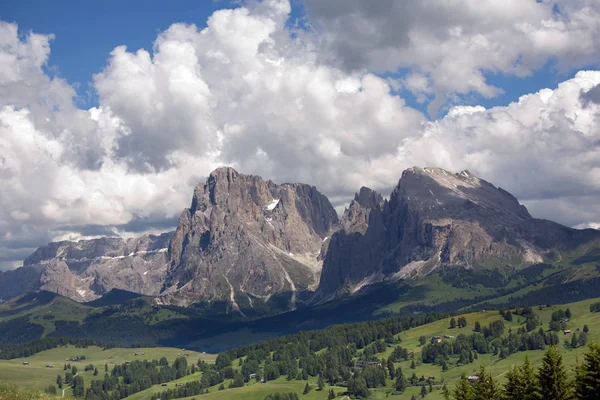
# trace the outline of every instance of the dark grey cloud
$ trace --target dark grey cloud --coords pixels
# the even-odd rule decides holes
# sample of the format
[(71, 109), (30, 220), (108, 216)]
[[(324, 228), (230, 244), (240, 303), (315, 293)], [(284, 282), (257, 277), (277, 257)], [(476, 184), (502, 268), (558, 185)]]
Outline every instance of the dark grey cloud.
[(79, 240), (79, 238), (104, 237), (118, 237), (122, 235), (131, 235), (138, 236), (148, 232), (155, 233), (163, 233), (175, 230), (179, 219), (175, 217), (166, 218), (158, 216), (142, 218), (138, 217), (125, 224), (109, 225), (100, 225), (96, 224), (82, 225), (65, 225), (47, 230), (42, 230), (35, 235), (27, 236), (20, 236), (14, 239), (6, 240), (1, 241), (0, 250), (0, 270), (10, 269), (21, 265), (23, 260), (30, 255), (38, 248), (46, 245), (51, 241), (53, 237), (62, 236), (64, 240)]
[(376, 1), (348, 0), (304, 0), (305, 9), (319, 39), (320, 55), (326, 63), (335, 63), (347, 70), (398, 71), (410, 71), (399, 79), (403, 86), (424, 101), (434, 100), (428, 106), (432, 116), (447, 103), (461, 102), (473, 93), (489, 97), (497, 95), (502, 89), (489, 85), (485, 74), (494, 73), (521, 76), (528, 75), (548, 62), (556, 63), (558, 68), (565, 71), (573, 67), (596, 65), (600, 62), (599, 26), (588, 22), (600, 18), (600, 3), (591, 0), (509, 1), (450, 2), (441, 0), (403, 1), (386, 0)]
[(136, 218), (129, 222), (125, 224), (114, 226), (119, 231), (134, 233), (141, 233), (149, 231), (159, 231), (166, 232), (174, 230), (177, 226), (178, 222), (178, 217), (171, 218), (154, 219), (150, 218)]
[(582, 91), (581, 95), (580, 96), (582, 103), (586, 106), (590, 104), (588, 103), (600, 104), (600, 84), (599, 84), (586, 91)]

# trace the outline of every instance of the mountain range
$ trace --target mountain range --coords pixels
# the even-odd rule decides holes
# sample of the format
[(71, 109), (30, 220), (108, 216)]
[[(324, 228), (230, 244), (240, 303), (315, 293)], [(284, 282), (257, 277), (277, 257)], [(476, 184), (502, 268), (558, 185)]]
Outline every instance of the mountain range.
[(278, 184), (224, 167), (213, 171), (204, 183), (195, 188), (190, 207), (182, 211), (176, 231), (160, 235), (145, 235), (136, 239), (103, 238), (89, 240), (54, 242), (40, 248), (24, 260), (22, 267), (0, 273), (0, 298), (6, 300), (31, 291), (50, 291), (80, 302), (96, 301), (116, 288), (152, 297), (156, 304), (189, 307), (211, 314), (228, 314), (242, 318), (254, 318), (321, 304), (359, 294), (376, 285), (423, 279), (435, 275), (456, 281), (458, 275), (463, 281), (467, 270), (472, 286), (490, 282), (471, 282), (474, 276), (510, 277), (535, 267), (559, 265), (574, 267), (567, 280), (583, 280), (596, 276), (595, 263), (600, 264), (600, 230), (575, 230), (550, 221), (533, 218), (512, 194), (466, 171), (453, 173), (437, 168), (412, 168), (405, 170), (388, 198), (366, 187), (360, 188), (340, 219), (329, 200), (313, 186), (297, 183)]

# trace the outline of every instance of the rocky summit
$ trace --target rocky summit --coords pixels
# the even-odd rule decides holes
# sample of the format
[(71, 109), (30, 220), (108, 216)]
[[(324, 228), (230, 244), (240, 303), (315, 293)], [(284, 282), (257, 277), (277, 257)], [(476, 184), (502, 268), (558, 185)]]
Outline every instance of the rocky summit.
[(319, 280), (322, 262), (320, 258), (325, 239), (337, 228), (338, 216), (327, 198), (312, 186), (296, 183), (279, 185), (256, 176), (240, 174), (232, 168), (219, 168), (211, 173), (206, 182), (195, 188), (190, 208), (183, 210), (176, 231), (159, 236), (146, 236), (136, 239), (105, 238), (75, 242), (56, 242), (40, 248), (24, 261), (24, 267), (0, 274), (0, 297), (7, 299), (28, 291), (49, 290), (82, 302), (93, 300), (115, 288), (155, 297), (157, 302), (186, 306), (196, 303), (225, 312), (266, 314), (295, 308), (298, 293), (308, 289), (315, 290)]
[(28, 291), (49, 290), (82, 302), (96, 299), (113, 289), (121, 289), (154, 297), (159, 304), (191, 305), (205, 311), (251, 317), (293, 310), (301, 301), (314, 304), (357, 292), (362, 288), (378, 282), (419, 277), (450, 268), (515, 270), (543, 262), (557, 262), (583, 248), (600, 248), (600, 232), (596, 230), (575, 230), (550, 221), (535, 219), (510, 193), (465, 171), (455, 174), (441, 169), (415, 167), (405, 170), (388, 200), (367, 187), (360, 188), (340, 219), (328, 199), (313, 186), (297, 183), (277, 184), (257, 176), (241, 174), (231, 168), (220, 168), (212, 172), (205, 182), (195, 188), (190, 207), (182, 211), (176, 231), (158, 236), (148, 235), (135, 239), (104, 238), (77, 242), (56, 242), (40, 248), (25, 260), (23, 267), (0, 274), (0, 296), (5, 300)]
[(575, 230), (550, 221), (533, 218), (514, 196), (467, 171), (454, 174), (442, 169), (414, 167), (404, 171), (388, 201), (382, 201), (380, 196), (366, 188), (361, 189), (341, 219), (341, 229), (332, 236), (324, 262), (317, 298), (324, 301), (342, 293), (355, 292), (367, 285), (384, 280), (423, 276), (445, 267), (482, 268), (519, 268), (546, 261), (557, 261), (563, 252), (569, 252), (586, 243), (600, 244), (600, 233), (596, 230)]
[(167, 302), (186, 305), (199, 300), (224, 300), (229, 302), (233, 310), (238, 311), (242, 308), (252, 308), (258, 303), (267, 303), (272, 296), (281, 293), (289, 293), (289, 308), (294, 308), (298, 291), (313, 288), (318, 283), (321, 267), (319, 256), (325, 238), (331, 235), (338, 222), (337, 214), (327, 198), (314, 187), (303, 184), (285, 184), (279, 185), (256, 176), (240, 174), (232, 168), (220, 168), (211, 173), (206, 183), (196, 187), (190, 208), (183, 211), (176, 231), (169, 247), (170, 265), (162, 296)]

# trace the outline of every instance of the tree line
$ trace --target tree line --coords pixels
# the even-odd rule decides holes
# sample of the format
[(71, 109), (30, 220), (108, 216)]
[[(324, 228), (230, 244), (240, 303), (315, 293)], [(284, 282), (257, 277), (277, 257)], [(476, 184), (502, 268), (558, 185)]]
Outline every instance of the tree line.
[(574, 367), (574, 377), (570, 378), (561, 356), (556, 347), (552, 346), (547, 349), (540, 367), (536, 369), (531, 364), (527, 357), (522, 365), (512, 367), (506, 375), (506, 382), (501, 386), (482, 365), (479, 369), (477, 375), (469, 377), (463, 377), (457, 384), (455, 389), (451, 392), (446, 389), (444, 395), (447, 400), (568, 400), (597, 400), (600, 396), (600, 345), (590, 344), (588, 351), (584, 353), (582, 362)]
[(92, 380), (90, 388), (86, 389), (85, 396), (87, 400), (107, 400), (120, 399), (149, 388), (154, 385), (165, 383), (184, 377), (193, 372), (196, 372), (196, 367), (189, 369), (186, 357), (177, 357), (171, 366), (165, 356), (158, 360), (137, 360), (114, 366), (110, 374), (106, 371), (103, 379)]
[(28, 357), (43, 351), (65, 346), (72, 345), (78, 348), (86, 348), (90, 346), (95, 346), (107, 349), (119, 347), (124, 348), (157, 347), (157, 344), (134, 344), (126, 346), (114, 342), (100, 341), (92, 339), (68, 337), (47, 337), (23, 343), (15, 344), (0, 344), (0, 359), (7, 360), (18, 358)]

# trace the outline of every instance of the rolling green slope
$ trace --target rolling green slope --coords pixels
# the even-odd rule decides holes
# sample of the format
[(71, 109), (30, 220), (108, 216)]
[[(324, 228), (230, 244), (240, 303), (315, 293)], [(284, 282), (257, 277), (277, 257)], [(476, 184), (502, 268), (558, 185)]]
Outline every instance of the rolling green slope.
[[(10, 360), (0, 360), (0, 381), (34, 389), (42, 390), (55, 382), (57, 374), (64, 374), (63, 368), (64, 364), (68, 363), (78, 368), (78, 374), (83, 375), (85, 386), (89, 387), (92, 379), (99, 379), (93, 376), (93, 371), (83, 371), (86, 365), (93, 364), (104, 376), (104, 369), (105, 363), (111, 370), (114, 365), (136, 360), (157, 360), (164, 357), (171, 363), (181, 354), (187, 354), (186, 358), (195, 363), (200, 359), (213, 363), (217, 355), (202, 353), (174, 348), (161, 347), (149, 348), (119, 348), (105, 349), (95, 346), (84, 348), (68, 345), (67, 346), (41, 352), (29, 357), (18, 358)], [(86, 359), (79, 361), (66, 361), (75, 357), (80, 358), (82, 355)], [(66, 394), (71, 394), (68, 389)], [(24, 365), (25, 361), (29, 365)], [(48, 368), (49, 364), (53, 368)]]
[[(512, 320), (505, 319), (498, 310), (477, 311), (456, 316), (464, 317), (467, 326), (451, 328), (450, 317), (437, 319), (432, 322), (400, 330), (382, 350), (371, 355), (372, 359), (388, 359), (397, 345), (415, 355), (407, 359), (394, 362), (394, 368), (401, 368), (406, 378), (414, 374), (418, 377), (433, 377), (432, 392), (427, 394), (426, 399), (439, 400), (443, 398), (441, 389), (444, 385), (451, 390), (461, 376), (473, 375), (482, 364), (501, 384), (508, 370), (513, 366), (521, 364), (527, 355), (534, 366), (539, 366), (544, 353), (543, 349), (538, 350), (520, 351), (504, 356), (491, 351), (486, 354), (479, 354), (473, 362), (461, 363), (456, 357), (450, 357), (446, 370), (441, 365), (423, 362), (421, 355), (426, 347), (422, 343), (423, 336), (427, 345), (433, 337), (448, 335), (452, 337), (448, 341), (462, 334), (471, 335), (477, 322), (482, 326), (487, 326), (496, 321), (502, 321), (505, 329), (500, 338), (525, 328), (526, 317), (516, 314), (514, 307)], [(34, 389), (42, 389), (53, 383), (57, 373), (63, 372), (61, 367), (68, 358), (85, 355), (86, 360), (70, 363), (77, 366), (88, 388), (93, 378), (92, 371), (83, 372), (83, 367), (90, 363), (102, 369), (105, 363), (111, 368), (115, 365), (138, 359), (158, 359), (164, 356), (171, 362), (179, 355), (185, 352), (189, 361), (193, 363), (200, 359), (211, 363), (216, 361), (216, 355), (200, 353), (173, 348), (146, 348), (132, 349), (116, 348), (104, 350), (98, 347), (78, 348), (73, 345), (41, 352), (26, 358), (0, 361), (0, 380)], [(267, 394), (277, 392), (293, 392), (301, 395), (307, 382), (312, 388), (310, 393), (300, 398), (313, 399), (327, 398), (330, 388), (342, 399), (347, 388), (340, 385), (334, 386), (327, 384), (322, 392), (317, 390), (317, 376), (308, 376), (308, 381), (298, 377), (289, 380), (281, 376), (262, 384), (251, 379), (240, 388), (219, 390), (220, 384), (209, 387), (207, 394), (192, 396), (198, 398), (262, 400)], [(600, 342), (600, 312), (590, 312), (590, 305), (600, 302), (599, 298), (561, 305), (543, 305), (531, 308), (542, 324), (532, 329), (533, 333), (541, 328), (545, 332), (550, 332), (550, 323), (553, 313), (568, 309), (571, 317), (564, 321), (564, 328), (580, 335), (586, 325), (588, 342)], [(557, 347), (562, 355), (570, 376), (577, 361), (581, 359), (588, 346), (571, 347), (562, 344), (565, 339), (568, 343), (572, 335), (563, 334), (562, 330), (558, 332), (560, 343)], [(409, 386), (403, 394), (395, 393), (393, 380), (388, 377), (384, 386), (371, 389), (372, 399), (389, 398), (408, 399), (413, 395), (418, 396), (422, 386)], [(129, 400), (149, 399), (154, 395), (182, 384), (199, 380), (202, 376), (201, 371), (168, 383), (164, 386), (157, 385), (128, 397)], [(355, 329), (353, 324), (326, 331), (334, 335)], [(230, 364), (236, 372), (245, 359), (245, 355), (231, 359)], [(285, 343), (292, 343), (298, 339), (290, 338), (271, 343), (280, 351)], [(360, 346), (353, 359), (356, 363), (365, 351), (364, 344)], [(223, 383), (226, 388), (233, 380), (227, 379)], [(323, 355), (327, 347), (314, 353)], [(46, 368), (50, 363), (56, 368)], [(247, 350), (240, 350), (242, 355)], [(266, 368), (263, 361), (261, 368)], [(23, 365), (25, 361), (30, 365)], [(67, 389), (66, 396), (70, 395)], [(377, 341), (374, 337), (372, 343)]]

